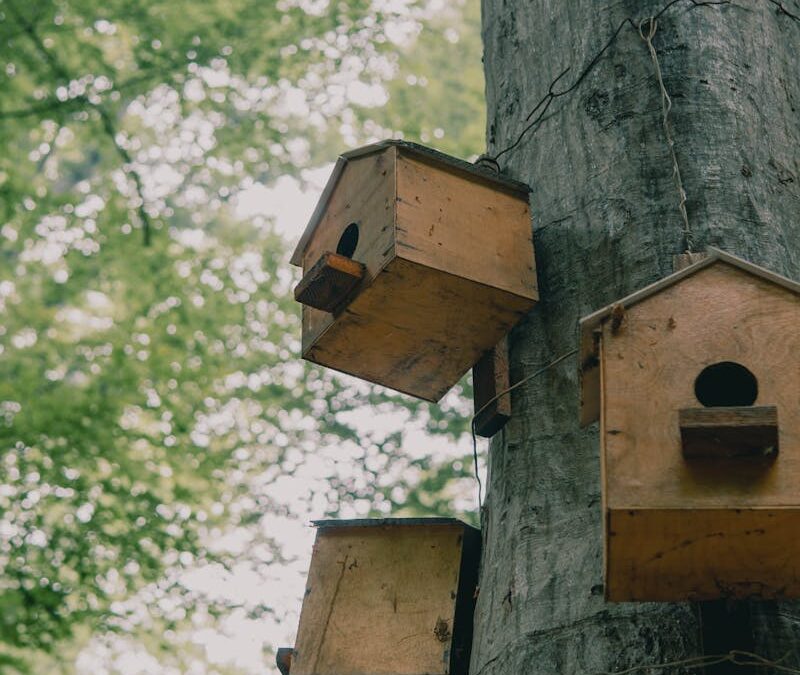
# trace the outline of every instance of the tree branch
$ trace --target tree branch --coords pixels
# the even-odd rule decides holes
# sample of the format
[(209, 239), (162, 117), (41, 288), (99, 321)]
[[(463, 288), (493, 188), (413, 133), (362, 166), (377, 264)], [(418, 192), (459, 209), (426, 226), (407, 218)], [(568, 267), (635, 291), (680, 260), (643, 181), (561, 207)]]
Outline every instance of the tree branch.
[[(79, 96), (72, 100), (83, 100), (99, 114), (104, 131), (111, 141), (117, 153), (123, 161), (123, 171), (132, 178), (140, 201), (137, 211), (143, 227), (143, 242), (145, 246), (149, 246), (151, 241), (151, 221), (145, 207), (145, 199), (141, 174), (133, 167), (133, 160), (127, 150), (117, 140), (118, 131), (112, 117), (106, 108), (100, 103), (94, 103), (85, 96)], [(8, 7), (19, 25), (48, 65), (53, 73), (67, 84), (75, 79), (69, 73), (47, 48), (38, 34), (35, 25), (28, 21), (17, 8), (14, 0), (7, 0)], [(24, 117), (27, 111), (17, 111), (20, 115)]]

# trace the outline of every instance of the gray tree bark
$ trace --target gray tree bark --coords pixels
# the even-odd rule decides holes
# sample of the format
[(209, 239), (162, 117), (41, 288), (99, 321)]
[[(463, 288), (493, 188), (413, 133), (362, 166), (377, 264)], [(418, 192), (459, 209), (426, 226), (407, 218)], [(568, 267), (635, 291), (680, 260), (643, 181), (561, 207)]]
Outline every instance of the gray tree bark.
[[(698, 673), (684, 664), (652, 671), (646, 667), (704, 654), (700, 607), (690, 604), (610, 604), (603, 599), (598, 428), (579, 429), (577, 360), (573, 355), (513, 392), (513, 418), (490, 446), (488, 493), (484, 511), (484, 546), (471, 669), (471, 675), (614, 673), (641, 666), (640, 673)], [(628, 25), (575, 90), (552, 101), (540, 127), (498, 161), (506, 174), (532, 185), (532, 210), (541, 302), (511, 335), (511, 382), (516, 382), (577, 346), (578, 318), (672, 272), (672, 255), (684, 252), (683, 229), (671, 157), (662, 125), (660, 90), (648, 48), (632, 25)], [(689, 0), (679, 0), (660, 17), (653, 42), (673, 105), (670, 116), (674, 146), (688, 200), (686, 205), (696, 251), (710, 244), (800, 280), (800, 5), (794, 0), (733, 0), (729, 4), (696, 6)], [(490, 155), (513, 143), (530, 111), (564, 67), (572, 66), (553, 91), (567, 88), (628, 15), (638, 20), (658, 13), (667, 2), (568, 0), (482, 0)], [(788, 667), (800, 668), (800, 609), (793, 603), (751, 603), (750, 610), (755, 651)], [(747, 672), (728, 663), (726, 672)]]

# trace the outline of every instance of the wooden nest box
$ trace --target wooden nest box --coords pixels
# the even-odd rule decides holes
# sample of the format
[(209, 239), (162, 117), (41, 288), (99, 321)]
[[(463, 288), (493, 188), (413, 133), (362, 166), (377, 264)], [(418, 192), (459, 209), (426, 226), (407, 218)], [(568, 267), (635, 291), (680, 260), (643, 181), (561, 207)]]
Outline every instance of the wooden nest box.
[(302, 354), (305, 359), (431, 401), (436, 401), (488, 350), (493, 348), (538, 299), (527, 186), (495, 173), (412, 143), (388, 140), (344, 154), (339, 159), (317, 207), (290, 261), (304, 270), (294, 296), (302, 305)]
[(295, 648), (291, 660), (291, 675), (467, 675), (472, 635), (472, 621), (477, 585), (480, 542), (480, 532), (453, 518), (319, 521)]
[(605, 586), (607, 598), (614, 601), (648, 600), (670, 601), (741, 597), (776, 598), (800, 597), (800, 405), (800, 284), (712, 248), (707, 258), (581, 320), (582, 424), (600, 420), (602, 484), (605, 525)]

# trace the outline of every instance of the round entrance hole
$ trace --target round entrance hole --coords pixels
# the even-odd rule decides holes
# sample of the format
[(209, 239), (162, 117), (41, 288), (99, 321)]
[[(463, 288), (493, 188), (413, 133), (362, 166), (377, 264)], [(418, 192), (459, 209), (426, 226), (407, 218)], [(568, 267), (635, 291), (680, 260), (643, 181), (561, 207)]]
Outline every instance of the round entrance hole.
[(726, 361), (710, 365), (701, 371), (695, 381), (695, 394), (698, 400), (703, 406), (712, 407), (752, 406), (758, 395), (758, 382), (752, 372), (742, 365), (731, 361)]
[(359, 238), (359, 229), (357, 224), (354, 222), (349, 224), (342, 234), (337, 245), (336, 253), (345, 257), (352, 258), (357, 246)]

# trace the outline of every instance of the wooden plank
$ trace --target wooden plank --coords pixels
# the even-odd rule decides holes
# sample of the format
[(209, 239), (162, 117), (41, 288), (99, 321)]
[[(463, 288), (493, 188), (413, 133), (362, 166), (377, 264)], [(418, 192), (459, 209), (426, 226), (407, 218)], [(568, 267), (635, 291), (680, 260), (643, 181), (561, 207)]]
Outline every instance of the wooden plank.
[(303, 344), (303, 358), (429, 401), (438, 401), (479, 359), (486, 350), (494, 346), (531, 307), (532, 300), (397, 258), (364, 289), (314, 342)]
[[(635, 306), (628, 308), (625, 323), (616, 335), (605, 325), (601, 343), (606, 381), (604, 392), (606, 486), (609, 508), (687, 508), (800, 506), (797, 486), (800, 482), (800, 344), (800, 304), (796, 295), (781, 287), (729, 265), (713, 265)], [(694, 386), (696, 378), (708, 365), (724, 361), (738, 362), (750, 370), (759, 382), (755, 406), (775, 405), (780, 420), (779, 435), (780, 454), (776, 461), (757, 468), (745, 462), (686, 461), (683, 456), (679, 416), (680, 409), (698, 407)]]
[(490, 185), (482, 184), (400, 153), (397, 162), (397, 253), (399, 257), (533, 300), (538, 298), (530, 212), (527, 195), (523, 198), (500, 191)]
[(326, 251), (304, 276), (295, 289), (294, 294), (295, 300), (305, 305), (327, 312), (334, 313), (346, 304), (352, 297), (353, 292), (364, 277), (366, 267), (362, 264), (342, 255)]
[[(302, 260), (303, 271), (307, 272), (326, 251), (336, 251), (341, 237), (351, 223), (356, 223), (359, 234), (358, 243), (351, 259), (366, 265), (365, 284), (369, 283), (394, 256), (395, 147), (388, 147), (384, 151), (348, 161), (338, 182), (332, 192), (325, 211), (304, 250)], [(331, 313), (303, 305), (302, 314), (302, 336), (304, 348), (308, 346), (334, 322), (335, 316)]]
[(510, 384), (507, 337), (504, 337), (494, 348), (486, 352), (473, 367), (473, 393), (475, 417), (473, 424), (476, 433), (483, 437), (490, 437), (497, 433), (511, 417), (511, 398), (510, 393), (498, 396), (509, 388)]
[(610, 510), (608, 522), (608, 562), (605, 593), (610, 601), (667, 601), (704, 600), (720, 598), (800, 598), (800, 538), (792, 535), (800, 529), (800, 509), (636, 509)]
[(726, 459), (744, 457), (771, 461), (775, 459), (779, 448), (777, 407), (772, 406), (752, 407), (690, 408), (679, 410), (679, 417), (683, 456), (688, 459), (704, 458), (717, 459)]
[(464, 532), (464, 526), (435, 525), (422, 527), (333, 528), (320, 530), (315, 544), (301, 616), (291, 675), (445, 675), (449, 670)]
[(600, 371), (600, 353), (599, 344), (602, 333), (599, 329), (595, 331), (582, 331), (580, 337), (580, 355), (581, 361), (579, 369), (580, 383), (580, 403), (579, 422), (582, 427), (597, 421), (600, 417), (601, 400)]

